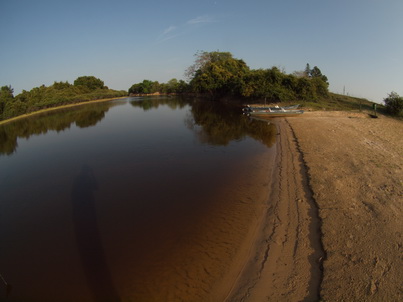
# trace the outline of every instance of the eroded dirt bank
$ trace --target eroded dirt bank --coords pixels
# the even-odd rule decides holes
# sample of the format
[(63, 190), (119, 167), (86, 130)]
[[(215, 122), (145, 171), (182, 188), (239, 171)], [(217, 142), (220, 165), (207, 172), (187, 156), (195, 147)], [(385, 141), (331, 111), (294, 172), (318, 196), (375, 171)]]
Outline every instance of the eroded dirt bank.
[(333, 112), (308, 112), (301, 117), (275, 120), (279, 133), (276, 171), (272, 174), (278, 178), (273, 181), (266, 212), (266, 216), (253, 250), (255, 251), (226, 301), (402, 301), (403, 259), (402, 240), (403, 220), (403, 122), (385, 117), (374, 119), (363, 113)]
[(288, 119), (297, 139), (299, 147), (306, 163), (314, 198), (319, 206), (319, 216), (322, 222), (323, 244), (326, 255), (320, 294), (324, 301), (403, 301), (403, 295), (403, 257), (402, 241), (403, 221), (403, 122), (385, 117), (374, 119), (363, 113), (328, 112), (314, 112), (305, 114), (302, 118)]

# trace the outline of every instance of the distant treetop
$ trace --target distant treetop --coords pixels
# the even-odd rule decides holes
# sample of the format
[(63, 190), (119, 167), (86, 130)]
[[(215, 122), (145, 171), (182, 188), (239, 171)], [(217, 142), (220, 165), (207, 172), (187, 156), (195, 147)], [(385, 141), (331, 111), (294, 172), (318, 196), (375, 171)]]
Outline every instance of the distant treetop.
[(105, 88), (104, 83), (102, 80), (93, 76), (80, 76), (82, 77), (78, 77), (74, 82), (74, 86), (84, 86), (90, 89), (91, 90), (101, 89)]

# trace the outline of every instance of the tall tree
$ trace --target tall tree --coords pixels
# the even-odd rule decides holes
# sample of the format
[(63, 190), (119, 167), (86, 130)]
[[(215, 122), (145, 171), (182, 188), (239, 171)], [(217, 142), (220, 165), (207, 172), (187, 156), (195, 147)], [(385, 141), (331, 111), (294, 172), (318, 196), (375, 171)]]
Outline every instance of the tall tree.
[(193, 90), (197, 92), (210, 94), (211, 97), (214, 98), (226, 95), (240, 95), (243, 77), (249, 72), (249, 68), (243, 60), (233, 58), (232, 54), (228, 52), (203, 52), (196, 54), (196, 59), (194, 64), (187, 69), (187, 76), (191, 79), (190, 84)]
[(304, 75), (307, 77), (311, 77), (311, 71), (309, 63), (308, 64), (307, 62), (306, 67), (304, 71)]
[(313, 78), (318, 78), (325, 82), (326, 83), (328, 83), (328, 78), (324, 75), (322, 73), (320, 69), (316, 66), (313, 66), (315, 67), (311, 70), (310, 75)]

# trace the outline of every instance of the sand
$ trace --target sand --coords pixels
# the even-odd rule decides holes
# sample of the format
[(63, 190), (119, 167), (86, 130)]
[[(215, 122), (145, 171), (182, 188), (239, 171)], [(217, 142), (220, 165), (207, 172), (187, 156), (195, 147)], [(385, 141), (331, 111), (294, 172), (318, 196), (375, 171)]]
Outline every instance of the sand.
[(279, 134), (276, 170), (265, 218), (255, 244), (254, 251), (232, 291), (226, 301), (403, 301), (402, 221), (403, 205), (403, 122), (382, 116), (377, 119), (370, 118), (368, 114), (347, 112), (306, 112), (302, 117), (282, 119), (276, 119)]

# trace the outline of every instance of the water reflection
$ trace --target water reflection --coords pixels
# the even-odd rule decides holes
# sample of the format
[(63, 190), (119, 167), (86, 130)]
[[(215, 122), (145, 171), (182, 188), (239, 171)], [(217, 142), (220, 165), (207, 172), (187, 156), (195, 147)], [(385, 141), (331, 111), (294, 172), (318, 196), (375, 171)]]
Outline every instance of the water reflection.
[[(270, 148), (275, 143), (276, 133), (275, 125), (270, 125), (256, 121), (252, 121), (244, 117), (240, 113), (239, 108), (221, 103), (206, 101), (192, 101), (188, 99), (176, 97), (158, 96), (153, 97), (134, 97), (130, 103), (133, 107), (141, 108), (145, 111), (156, 109), (161, 105), (165, 105), (172, 109), (181, 109), (188, 105), (191, 105), (191, 109), (185, 121), (186, 126), (194, 131), (200, 142), (215, 145), (226, 145), (233, 141), (240, 140), (246, 136), (250, 136), (266, 145)], [(104, 118), (107, 111), (112, 107), (121, 104), (125, 104), (125, 101), (115, 101), (74, 107), (45, 113), (6, 124), (0, 126), (0, 155), (9, 155), (15, 152), (18, 147), (18, 138), (28, 138), (33, 135), (46, 134), (50, 129), (59, 132), (69, 128), (73, 123), (80, 128), (93, 127)]]
[(274, 124), (269, 124), (247, 118), (241, 114), (239, 108), (233, 106), (215, 102), (205, 101), (197, 101), (192, 104), (191, 113), (186, 119), (185, 123), (188, 128), (193, 130), (201, 143), (213, 145), (227, 145), (232, 141), (242, 140), (245, 136), (249, 136), (261, 142), (270, 148), (275, 143), (277, 130)]
[(50, 130), (59, 132), (69, 128), (74, 123), (80, 128), (84, 128), (94, 126), (104, 118), (107, 111), (112, 107), (121, 104), (125, 103), (121, 101), (108, 102), (110, 101), (94, 104), (90, 104), (47, 112), (30, 117), (14, 121), (0, 126), (0, 155), (9, 155), (15, 152), (18, 147), (18, 138), (24, 138), (28, 139), (31, 135), (45, 134)]
[(156, 109), (160, 106), (162, 105), (166, 105), (172, 109), (174, 109), (173, 110), (182, 108), (189, 104), (189, 99), (184, 98), (180, 97), (158, 96), (148, 96), (146, 97), (136, 97), (129, 103), (134, 107), (141, 108), (145, 111), (151, 110), (152, 109)]
[(277, 130), (274, 124), (263, 123), (259, 121), (244, 117), (238, 107), (224, 103), (202, 100), (194, 100), (178, 97), (156, 96), (136, 97), (129, 103), (134, 107), (141, 108), (145, 111), (156, 109), (161, 105), (165, 105), (174, 110), (183, 108), (189, 104), (190, 110), (184, 122), (189, 129), (193, 130), (196, 136), (201, 143), (219, 146), (226, 146), (232, 141), (237, 141), (249, 136), (271, 148), (275, 144)]
[(97, 219), (94, 193), (98, 188), (97, 182), (91, 168), (87, 165), (83, 165), (81, 171), (75, 179), (71, 193), (72, 206), (73, 212), (73, 221), (76, 240), (87, 284), (92, 294), (95, 301), (120, 301), (117, 291), (113, 284), (111, 275), (106, 261), (104, 249), (101, 240)]
[[(275, 126), (244, 118), (239, 109), (216, 103), (159, 97), (149, 99), (131, 98), (121, 107), (108, 113), (108, 119), (98, 124), (113, 103), (94, 104), (85, 110), (72, 108), (59, 115), (55, 112), (47, 116), (8, 124), (15, 131), (14, 138), (29, 136), (36, 132), (45, 133), (50, 129), (60, 131), (74, 124), (85, 127), (97, 124), (94, 131), (66, 131), (60, 134), (56, 142), (52, 132), (35, 141), (35, 149), (21, 142), (19, 154), (0, 158), (1, 220), (1, 239), (4, 244), (0, 250), (2, 272), (13, 285), (13, 301), (57, 301), (59, 296), (66, 301), (120, 301), (209, 301), (206, 297), (214, 297), (214, 289), (229, 283), (224, 279), (250, 230), (257, 221), (256, 214), (262, 212), (261, 190), (267, 189), (271, 161), (275, 148), (268, 150), (275, 140)], [(102, 187), (102, 194), (97, 193), (97, 179)], [(153, 108), (151, 112), (144, 113), (143, 108)], [(7, 136), (14, 132), (3, 131)], [(30, 272), (36, 272), (35, 279)]]

